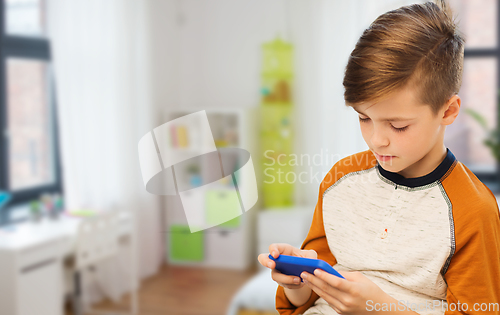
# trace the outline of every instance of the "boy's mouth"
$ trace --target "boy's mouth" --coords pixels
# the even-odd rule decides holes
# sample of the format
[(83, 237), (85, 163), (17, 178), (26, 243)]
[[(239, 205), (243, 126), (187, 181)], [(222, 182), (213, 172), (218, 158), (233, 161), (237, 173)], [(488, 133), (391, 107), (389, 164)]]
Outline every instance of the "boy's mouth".
[(380, 155), (375, 152), (373, 152), (375, 155), (377, 159), (377, 160), (382, 161), (388, 161), (392, 160), (395, 156), (387, 155)]

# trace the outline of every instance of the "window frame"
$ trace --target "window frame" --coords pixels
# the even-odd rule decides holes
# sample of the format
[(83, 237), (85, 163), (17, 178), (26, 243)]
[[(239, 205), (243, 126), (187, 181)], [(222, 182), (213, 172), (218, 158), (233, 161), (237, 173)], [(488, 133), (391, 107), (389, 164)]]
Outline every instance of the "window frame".
[[(497, 0), (497, 6), (496, 19), (497, 35), (496, 33), (497, 41), (496, 46), (491, 48), (474, 48), (464, 49), (464, 63), (466, 58), (493, 58), (497, 61), (496, 76), (497, 80), (496, 89), (496, 106), (497, 112), (496, 123), (499, 128), (500, 126), (500, 58), (500, 0)], [(473, 172), (477, 177), (491, 188), (496, 191), (500, 189), (500, 162), (496, 160), (496, 168), (494, 172)], [(500, 134), (498, 140), (500, 142)]]
[[(61, 168), (60, 160), (59, 139), (55, 85), (51, 63), (52, 59), (49, 39), (45, 37), (36, 37), (6, 34), (6, 5), (4, 0), (0, 6), (0, 32), (1, 36), (0, 55), (0, 164), (0, 190), (8, 191), (13, 195), (8, 207), (3, 210), (6, 213), (0, 213), (0, 225), (8, 220), (10, 206), (22, 204), (39, 198), (42, 193), (58, 193), (62, 195), (63, 191)], [(47, 77), (48, 81), (49, 105), (51, 108), (50, 118), (52, 122), (52, 140), (54, 175), (54, 183), (34, 187), (15, 191), (11, 191), (9, 185), (9, 151), (8, 120), (7, 87), (7, 62), (8, 58), (20, 58), (46, 62), (48, 65), (49, 73)]]

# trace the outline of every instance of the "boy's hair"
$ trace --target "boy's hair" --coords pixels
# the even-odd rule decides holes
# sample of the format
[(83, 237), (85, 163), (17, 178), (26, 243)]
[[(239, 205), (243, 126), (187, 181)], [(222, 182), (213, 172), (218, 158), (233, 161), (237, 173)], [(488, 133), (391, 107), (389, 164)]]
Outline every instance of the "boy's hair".
[(445, 1), (441, 0), (438, 4), (431, 2), (406, 6), (388, 12), (380, 16), (363, 32), (349, 58), (345, 71), (343, 83), (345, 90), (344, 96), (347, 107), (369, 101), (378, 101), (389, 94), (405, 87), (416, 88), (418, 100), (423, 104), (431, 105), (432, 111), (436, 114), (450, 97), (458, 93), (462, 81), (464, 46), (465, 40), (453, 19), (451, 11)]

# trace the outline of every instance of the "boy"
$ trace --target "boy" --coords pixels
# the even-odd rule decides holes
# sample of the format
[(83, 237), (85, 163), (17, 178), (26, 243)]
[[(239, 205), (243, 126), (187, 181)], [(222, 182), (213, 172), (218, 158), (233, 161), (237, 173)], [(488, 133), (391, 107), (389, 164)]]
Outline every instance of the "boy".
[(500, 314), (500, 217), (495, 197), (443, 144), (445, 127), (453, 123), (459, 112), (461, 101), (457, 94), (461, 84), (464, 42), (445, 3), (426, 3), (404, 7), (384, 14), (377, 18), (361, 36), (348, 61), (344, 81), (346, 104), (359, 112), (360, 128), (369, 150), (346, 158), (336, 163), (323, 180), (311, 227), (301, 249), (285, 244), (272, 244), (268, 249), (275, 258), (282, 254), (324, 259), (344, 276), (345, 280), (317, 270), (312, 274), (302, 273), (303, 284), (298, 277), (284, 275), (274, 269), (275, 263), (264, 254), (259, 255), (259, 262), (272, 269), (272, 278), (281, 285), (277, 289), (276, 306), (280, 314), (367, 314), (379, 311), (387, 313), (450, 314)]

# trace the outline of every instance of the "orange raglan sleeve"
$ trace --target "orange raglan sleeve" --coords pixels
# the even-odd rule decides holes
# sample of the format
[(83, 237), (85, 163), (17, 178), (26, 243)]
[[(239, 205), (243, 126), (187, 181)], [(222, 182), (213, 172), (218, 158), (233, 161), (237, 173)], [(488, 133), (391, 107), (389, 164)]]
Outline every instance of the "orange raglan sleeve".
[(452, 172), (443, 184), (451, 202), (454, 230), (452, 234), (455, 240), (455, 251), (444, 276), (447, 286), (447, 298), (448, 308), (444, 315), (459, 314), (500, 314), (500, 215), (496, 200), (492, 193), (471, 174), (464, 176), (469, 170), (457, 165), (464, 172)]
[[(318, 198), (313, 217), (311, 226), (307, 236), (300, 249), (314, 249), (318, 254), (318, 259), (321, 259), (334, 266), (337, 262), (328, 245), (325, 233), (323, 219), (323, 195), (326, 189), (333, 185), (339, 179), (348, 173), (372, 167), (376, 161), (373, 156), (368, 150), (338, 161), (327, 174), (323, 180), (320, 186)], [(276, 308), (281, 315), (294, 315), (303, 313), (312, 306), (319, 297), (313, 290), (311, 297), (304, 305), (297, 307), (290, 303), (285, 294), (283, 287), (278, 286), (276, 297)]]

